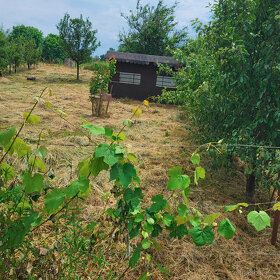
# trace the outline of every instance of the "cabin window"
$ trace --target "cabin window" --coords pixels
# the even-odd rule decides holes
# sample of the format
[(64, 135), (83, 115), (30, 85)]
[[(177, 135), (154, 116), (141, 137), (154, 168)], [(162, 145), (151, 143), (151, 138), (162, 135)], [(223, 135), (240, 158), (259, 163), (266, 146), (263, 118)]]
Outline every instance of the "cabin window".
[(120, 79), (119, 82), (122, 83), (131, 84), (140, 85), (141, 81), (141, 74), (133, 73), (124, 72), (120, 72), (120, 77), (119, 75)]
[(157, 76), (156, 85), (158, 87), (159, 87), (176, 88), (174, 79), (172, 77), (164, 76)]

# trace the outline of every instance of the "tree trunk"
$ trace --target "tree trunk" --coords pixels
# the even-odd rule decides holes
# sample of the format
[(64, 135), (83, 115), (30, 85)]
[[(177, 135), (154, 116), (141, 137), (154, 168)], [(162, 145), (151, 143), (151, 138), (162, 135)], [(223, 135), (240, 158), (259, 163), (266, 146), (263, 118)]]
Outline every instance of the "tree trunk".
[(0, 70), (0, 77), (2, 77), (2, 72)]
[(16, 63), (15, 65), (15, 74), (17, 72)]
[(12, 66), (13, 65), (9, 64), (9, 74), (11, 74), (11, 70)]
[(27, 66), (28, 64), (28, 70), (30, 70), (30, 64), (28, 62)]
[(79, 63), (77, 61), (77, 80), (79, 80)]
[(246, 201), (249, 203), (255, 203), (255, 192), (256, 180), (255, 176), (254, 171), (247, 177), (246, 186)]

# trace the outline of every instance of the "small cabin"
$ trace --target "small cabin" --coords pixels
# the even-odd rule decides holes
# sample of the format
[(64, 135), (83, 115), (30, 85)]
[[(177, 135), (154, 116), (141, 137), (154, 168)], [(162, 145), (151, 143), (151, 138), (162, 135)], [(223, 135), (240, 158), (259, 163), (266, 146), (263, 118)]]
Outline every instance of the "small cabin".
[(168, 90), (174, 90), (176, 89), (174, 81), (171, 77), (160, 74), (158, 74), (158, 63), (171, 66), (170, 67), (176, 70), (178, 63), (171, 57), (150, 55), (133, 53), (128, 53), (112, 51), (108, 51), (106, 55), (106, 59), (114, 55), (117, 61), (116, 66), (116, 73), (113, 77), (108, 89), (111, 91), (114, 98), (128, 98), (140, 100), (143, 100), (151, 96), (155, 96), (160, 95), (162, 90), (165, 88)]

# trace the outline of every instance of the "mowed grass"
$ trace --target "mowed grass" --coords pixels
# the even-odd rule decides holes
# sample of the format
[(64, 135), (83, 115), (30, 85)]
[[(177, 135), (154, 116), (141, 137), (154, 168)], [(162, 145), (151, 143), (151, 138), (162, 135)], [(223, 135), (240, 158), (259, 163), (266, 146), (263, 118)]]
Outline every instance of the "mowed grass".
[[(23, 113), (29, 111), (39, 95), (45, 87), (51, 88), (54, 95), (50, 96), (46, 93), (44, 99), (53, 103), (53, 110), (41, 104), (35, 109), (34, 114), (39, 115), (42, 121), (38, 127), (27, 123), (21, 137), (34, 146), (42, 128), (47, 127), (50, 131), (46, 138), (42, 140), (42, 144), (48, 147), (49, 151), (46, 161), (55, 171), (56, 175), (54, 183), (57, 187), (66, 185), (77, 175), (76, 171), (77, 163), (85, 157), (92, 154), (96, 145), (105, 140), (100, 137), (92, 137), (91, 142), (85, 135), (86, 131), (80, 130), (81, 116), (95, 125), (108, 126), (117, 132), (121, 129), (123, 121), (131, 116), (133, 108), (139, 106), (141, 102), (129, 100), (113, 100), (109, 108), (108, 116), (99, 118), (91, 116), (91, 105), (89, 101), (89, 82), (92, 72), (88, 70), (81, 70), (81, 81), (75, 81), (75, 69), (62, 66), (40, 64), (38, 68), (30, 70), (20, 69), (19, 73), (0, 78), (0, 132), (12, 126), (19, 126), (23, 119)], [(246, 221), (243, 215), (231, 214), (230, 217), (236, 229), (235, 237), (230, 241), (218, 236), (212, 245), (201, 247), (196, 247), (188, 236), (179, 241), (171, 239), (165, 231), (158, 240), (161, 250), (150, 252), (157, 261), (172, 273), (173, 280), (197, 279), (279, 279), (279, 249), (270, 246), (270, 240), (271, 228), (258, 234)], [(132, 127), (125, 129), (126, 139), (123, 144), (128, 152), (135, 153), (139, 160), (138, 168), (146, 201), (159, 192), (169, 197), (166, 187), (167, 179), (167, 171), (174, 166), (182, 166), (186, 173), (191, 167), (189, 159), (194, 149), (189, 133), (185, 128), (188, 120), (179, 118), (179, 107), (152, 104), (150, 109), (145, 108), (142, 115), (134, 121)], [(223, 170), (215, 173), (210, 167), (210, 162), (203, 159), (202, 164), (206, 169), (206, 179), (197, 187), (193, 187), (190, 197), (190, 206), (199, 208), (204, 215), (221, 211), (220, 205), (234, 204), (244, 200), (244, 191), (245, 179), (242, 172), (238, 170), (236, 176), (232, 177)], [(86, 203), (87, 207), (84, 214), (84, 218), (89, 221), (94, 219), (103, 209), (104, 205), (100, 197), (109, 191), (112, 187), (107, 173), (103, 172), (92, 182), (92, 191)], [(120, 273), (127, 268), (128, 261), (125, 257), (126, 245), (120, 240), (107, 247), (105, 253), (110, 263), (110, 267), (117, 266)], [(145, 271), (152, 273), (152, 279), (170, 279), (147, 262), (127, 273), (124, 279), (137, 279)], [(65, 120), (55, 113), (56, 109), (64, 111), (68, 116)], [(171, 208), (178, 203), (178, 198), (174, 197), (171, 201)], [(13, 158), (9, 160), (15, 163), (19, 169), (21, 164)], [(36, 77), (36, 81), (27, 81), (26, 77)], [(115, 202), (113, 198), (109, 203), (113, 206)], [(90, 266), (88, 271), (90, 275)]]

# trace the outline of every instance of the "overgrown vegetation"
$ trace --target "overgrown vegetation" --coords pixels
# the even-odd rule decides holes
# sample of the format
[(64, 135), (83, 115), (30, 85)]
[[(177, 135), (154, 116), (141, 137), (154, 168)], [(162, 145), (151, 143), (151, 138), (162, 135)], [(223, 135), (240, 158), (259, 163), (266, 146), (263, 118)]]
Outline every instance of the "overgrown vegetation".
[[(280, 147), (280, 97), (279, 93), (280, 79), (278, 68), (280, 61), (280, 57), (278, 49), (280, 16), (278, 1), (271, 0), (267, 1), (218, 1), (212, 8), (213, 16), (211, 22), (204, 26), (198, 22), (193, 22), (199, 33), (197, 39), (191, 41), (185, 51), (174, 51), (175, 58), (183, 64), (182, 70), (173, 74), (177, 82), (177, 92), (165, 92), (159, 97), (159, 101), (168, 103), (183, 104), (186, 108), (186, 112), (195, 127), (193, 131), (201, 141), (217, 141), (223, 139), (226, 144), (237, 144), (238, 147), (226, 147), (228, 159), (238, 157), (247, 164), (246, 170), (247, 178), (247, 201), (255, 201), (255, 185), (280, 188), (278, 178), (280, 163), (279, 154), (276, 149), (266, 149), (258, 146)], [(249, 147), (239, 147), (244, 144)], [(250, 148), (250, 144), (257, 147)]]

